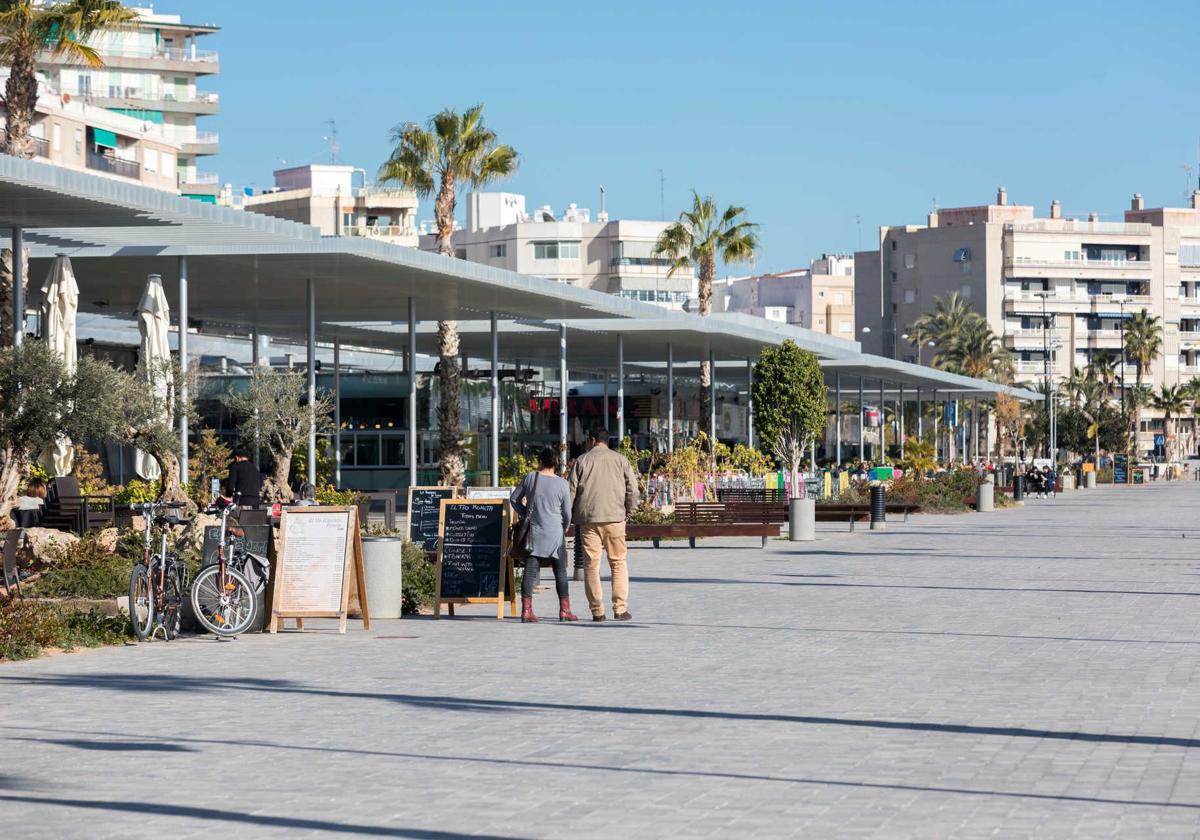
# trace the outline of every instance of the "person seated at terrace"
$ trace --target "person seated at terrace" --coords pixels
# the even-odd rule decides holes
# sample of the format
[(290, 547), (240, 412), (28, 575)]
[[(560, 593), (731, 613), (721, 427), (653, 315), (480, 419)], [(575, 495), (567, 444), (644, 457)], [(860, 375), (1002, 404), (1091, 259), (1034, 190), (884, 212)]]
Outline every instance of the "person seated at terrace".
[(36, 477), (27, 481), (25, 493), (17, 498), (12, 517), (17, 527), (22, 528), (35, 527), (40, 525), (45, 511), (45, 502), (47, 495), (47, 485), (45, 481)]

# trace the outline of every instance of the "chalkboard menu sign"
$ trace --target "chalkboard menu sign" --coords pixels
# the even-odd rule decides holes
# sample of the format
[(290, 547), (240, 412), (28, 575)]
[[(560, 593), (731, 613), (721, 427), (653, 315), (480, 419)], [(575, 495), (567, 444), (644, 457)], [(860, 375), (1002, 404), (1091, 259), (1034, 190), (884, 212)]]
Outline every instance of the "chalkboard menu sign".
[[(272, 528), (268, 525), (250, 525), (241, 526), (244, 532), (244, 547), (247, 552), (266, 558), (270, 557), (270, 546), (272, 535)], [(220, 545), (220, 526), (206, 526), (204, 530), (202, 567), (219, 563), (218, 552)]]
[(1114, 484), (1124, 484), (1128, 483), (1128, 456), (1124, 454), (1116, 454), (1114, 457), (1113, 478)]
[(1133, 484), (1145, 484), (1145, 474), (1143, 470), (1139, 469), (1135, 469), (1133, 473)]
[(409, 489), (408, 504), (408, 537), (410, 542), (422, 547), (425, 552), (432, 554), (438, 550), (438, 534), (441, 500), (455, 498), (455, 488), (446, 486), (416, 486)]
[(497, 603), (497, 618), (503, 618), (503, 603), (508, 600), (515, 615), (515, 598), (511, 560), (508, 555), (508, 534), (510, 519), (510, 503), (506, 500), (447, 499), (441, 502), (435, 591), (435, 616), (439, 616), (442, 604), (449, 604), (453, 615), (453, 604)]

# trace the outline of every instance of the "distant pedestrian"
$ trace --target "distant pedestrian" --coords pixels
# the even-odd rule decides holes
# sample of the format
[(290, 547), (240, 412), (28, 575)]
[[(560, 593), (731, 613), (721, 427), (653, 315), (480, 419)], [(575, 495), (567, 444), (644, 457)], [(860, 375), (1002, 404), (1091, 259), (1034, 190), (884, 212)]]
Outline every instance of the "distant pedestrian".
[(567, 481), (554, 474), (558, 454), (548, 446), (539, 452), (539, 469), (526, 475), (512, 493), (510, 499), (519, 517), (529, 517), (532, 530), (532, 553), (525, 561), (522, 589), (522, 623), (535, 623), (539, 621), (532, 608), (532, 597), (543, 560), (551, 560), (560, 607), (559, 621), (575, 621), (578, 617), (571, 612), (567, 574), (564, 531), (571, 524), (571, 494)]
[(1056, 473), (1049, 466), (1043, 467), (1043, 480), (1045, 491), (1049, 497), (1055, 497), (1056, 481)]
[(608, 431), (602, 428), (590, 432), (591, 449), (576, 460), (570, 475), (570, 488), (572, 500), (572, 519), (576, 524), (585, 559), (585, 591), (594, 622), (604, 621), (605, 617), (600, 571), (601, 551), (607, 554), (612, 577), (612, 601), (615, 620), (626, 621), (632, 618), (628, 610), (628, 574), (626, 562), (626, 520), (638, 503), (637, 479), (627, 458), (607, 447)]

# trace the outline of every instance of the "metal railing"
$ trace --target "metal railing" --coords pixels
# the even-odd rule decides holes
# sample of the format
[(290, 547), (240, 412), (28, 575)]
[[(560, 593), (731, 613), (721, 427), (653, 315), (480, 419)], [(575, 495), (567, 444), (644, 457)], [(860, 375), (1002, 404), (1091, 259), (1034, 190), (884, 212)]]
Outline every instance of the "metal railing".
[(197, 172), (192, 175), (188, 176), (181, 174), (177, 177), (177, 182), (179, 186), (188, 185), (214, 185), (219, 184), (219, 176), (217, 173)]
[[(49, 142), (44, 138), (37, 137), (31, 135), (28, 140), (32, 145), (35, 156), (49, 158)], [(7, 133), (4, 128), (0, 128), (0, 138), (5, 138)]]
[(357, 225), (344, 227), (343, 234), (349, 236), (372, 237), (403, 237), (416, 235), (416, 227), (399, 225)]
[(1048, 232), (1052, 233), (1073, 232), (1127, 234), (1149, 234), (1153, 225), (1146, 223), (1107, 222), (1069, 219), (1044, 219), (1032, 222), (1007, 224), (1006, 228), (1016, 232)]
[(1080, 258), (1076, 260), (1023, 257), (1004, 258), (1004, 267), (1009, 269), (1020, 268), (1039, 268), (1062, 269), (1076, 268), (1092, 270), (1141, 270), (1150, 271), (1152, 267), (1150, 260), (1135, 260), (1095, 259)]
[(88, 151), (86, 161), (87, 168), (140, 180), (141, 172), (139, 164), (135, 161), (127, 161)]

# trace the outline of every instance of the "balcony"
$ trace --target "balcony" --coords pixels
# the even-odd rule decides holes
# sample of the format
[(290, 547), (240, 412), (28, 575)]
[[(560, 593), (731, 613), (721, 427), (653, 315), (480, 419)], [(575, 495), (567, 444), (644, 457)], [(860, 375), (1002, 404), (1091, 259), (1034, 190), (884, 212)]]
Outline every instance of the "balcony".
[(171, 138), (180, 143), (181, 152), (194, 155), (215, 155), (219, 150), (219, 134), (215, 132), (197, 132), (192, 136), (179, 137)]
[(1029, 361), (1017, 360), (1013, 362), (1015, 374), (1029, 376), (1035, 375), (1044, 375), (1046, 370), (1046, 365), (1044, 361)]
[[(219, 72), (219, 54), (215, 51), (190, 48), (165, 48), (160, 47), (146, 50), (128, 48), (102, 52), (101, 57), (105, 66), (112, 68), (175, 70), (199, 74), (214, 74)], [(55, 59), (47, 50), (39, 54), (39, 61), (49, 63)]]
[(197, 91), (194, 95), (185, 94), (181, 97), (176, 90), (170, 88), (160, 91), (152, 91), (134, 87), (121, 88), (114, 86), (105, 91), (82, 89), (66, 92), (71, 96), (98, 107), (132, 110), (161, 111), (202, 115), (218, 113), (219, 107), (219, 94), (212, 92)]
[(180, 173), (177, 178), (177, 186), (181, 193), (188, 195), (216, 195), (220, 188), (219, 176), (215, 173), (196, 172), (189, 176)]
[(357, 225), (343, 228), (343, 235), (385, 240), (398, 239), (411, 239), (414, 246), (416, 242), (417, 231), (414, 227), (401, 225)]
[(1117, 278), (1128, 276), (1144, 276), (1152, 271), (1152, 263), (1147, 260), (1096, 260), (1082, 259), (1074, 260), (1019, 257), (1005, 257), (1003, 264), (1004, 271), (1011, 276), (1025, 277), (1029, 276)]
[(418, 205), (418, 200), (416, 194), (413, 190), (405, 189), (387, 188), (371, 186), (358, 188), (354, 192), (354, 196), (359, 206), (368, 209), (411, 209), (415, 211)]
[(137, 161), (122, 160), (93, 152), (87, 152), (86, 165), (88, 169), (103, 172), (137, 180), (140, 180), (141, 169)]
[[(35, 156), (38, 157), (49, 159), (49, 142), (45, 139), (30, 135), (29, 139)], [(6, 130), (0, 126), (0, 139), (6, 138)]]
[(1052, 329), (1048, 332), (1040, 328), (1010, 328), (1005, 330), (1003, 338), (1006, 346), (1029, 348), (1044, 346), (1047, 342), (1054, 343), (1057, 339), (1056, 331)]
[(1148, 235), (1152, 229), (1152, 225), (1148, 223), (1105, 222), (1071, 219), (1042, 219), (1032, 222), (1007, 224), (1005, 228), (1020, 233), (1071, 233)]

